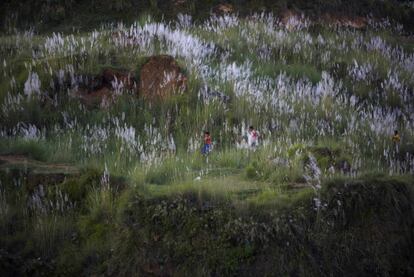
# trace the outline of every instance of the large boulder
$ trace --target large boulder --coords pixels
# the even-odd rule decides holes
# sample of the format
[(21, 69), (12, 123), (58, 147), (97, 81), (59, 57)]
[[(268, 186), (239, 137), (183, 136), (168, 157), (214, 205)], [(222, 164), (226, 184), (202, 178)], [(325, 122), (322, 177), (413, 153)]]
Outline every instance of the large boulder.
[(179, 66), (173, 57), (166, 55), (160, 55), (158, 56), (154, 56), (149, 59), (147, 63), (142, 66), (140, 74), (140, 86), (139, 84), (140, 92), (144, 98), (152, 100), (157, 99), (163, 99), (176, 93), (179, 93), (185, 90), (187, 83), (187, 79)]
[(96, 76), (87, 76), (79, 78), (79, 88), (72, 94), (76, 97), (80, 99), (83, 104), (90, 108), (94, 107), (107, 108), (116, 100), (116, 98), (126, 91), (137, 91), (137, 83), (134, 76), (134, 72), (118, 69), (107, 68), (103, 70), (101, 74)]
[(109, 88), (116, 89), (117, 86), (121, 86), (126, 89), (129, 90), (134, 90), (136, 87), (136, 83), (133, 72), (121, 70), (107, 69), (105, 69), (102, 74), (102, 84), (105, 86)]

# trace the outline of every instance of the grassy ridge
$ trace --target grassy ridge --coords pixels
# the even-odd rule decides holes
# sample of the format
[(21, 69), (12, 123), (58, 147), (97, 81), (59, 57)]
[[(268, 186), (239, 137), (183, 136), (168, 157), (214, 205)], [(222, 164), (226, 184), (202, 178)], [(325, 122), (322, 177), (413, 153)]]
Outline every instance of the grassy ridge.
[[(39, 30), (44, 31), (48, 30), (71, 31), (73, 27), (77, 29), (94, 28), (105, 22), (125, 21), (123, 22), (130, 23), (144, 13), (150, 14), (159, 19), (163, 18), (168, 20), (176, 18), (177, 14), (182, 13), (189, 14), (198, 20), (203, 20), (209, 17), (212, 8), (224, 1), (214, 0), (205, 1), (189, 0), (183, 2), (164, 0), (123, 0), (111, 1), (107, 0), (97, 1), (60, 0), (56, 1), (19, 1), (7, 0), (0, 3), (2, 23), (2, 31), (9, 30), (14, 27), (23, 28), (35, 27)], [(404, 25), (410, 32), (414, 26), (413, 17), (414, 11), (412, 7), (404, 1), (391, 0), (381, 1), (370, 0), (358, 1), (354, 0), (350, 1), (305, 1), (301, 0), (287, 1), (283, 0), (277, 1), (264, 0), (260, 1), (252, 1), (248, 0), (238, 1), (225, 1), (232, 4), (240, 15), (248, 15), (254, 12), (260, 12), (264, 11), (278, 13), (282, 12), (287, 9), (302, 11), (308, 16), (317, 17), (325, 13), (330, 13), (335, 15), (364, 16), (370, 14), (377, 18), (383, 18), (387, 17)]]
[[(194, 274), (198, 276), (225, 275), (250, 276), (253, 272), (268, 275), (327, 276), (349, 274), (386, 276), (391, 275), (405, 276), (413, 273), (413, 261), (410, 252), (413, 246), (414, 202), (414, 180), (412, 176), (392, 177), (373, 175), (354, 180), (341, 179), (324, 184), (320, 197), (322, 204), (319, 209), (314, 207), (314, 192), (305, 193), (285, 206), (274, 207), (252, 204), (244, 206), (218, 195), (213, 195), (200, 186), (170, 194), (153, 194), (140, 185), (121, 188), (122, 181), (111, 176), (107, 183), (102, 183), (101, 173), (89, 169), (74, 179), (67, 179), (64, 183), (42, 188), (44, 192), (35, 189), (36, 201), (27, 192), (27, 184), (23, 181), (18, 188), (10, 187), (2, 191), (1, 222), (1, 248), (0, 265), (2, 276), (27, 274), (35, 276), (44, 274), (66, 276), (100, 274), (119, 276), (164, 275), (185, 275)], [(1, 174), (2, 183), (17, 176)], [(60, 207), (51, 204), (63, 201)], [(68, 199), (60, 199), (64, 194)]]
[[(403, 39), (398, 35), (392, 35), (389, 29), (357, 31), (310, 27), (303, 30), (287, 31), (283, 28), (269, 29), (265, 22), (255, 23), (251, 20), (237, 20), (236, 26), (219, 27), (221, 35), (195, 23), (191, 28), (172, 30), (192, 43), (202, 43), (187, 47), (186, 55), (179, 53), (185, 48), (166, 39), (160, 40), (154, 35), (147, 37), (142, 29), (156, 24), (146, 19), (135, 27), (140, 33), (136, 39), (146, 38), (148, 43), (133, 47), (118, 44), (112, 33), (130, 31), (125, 27), (99, 31), (96, 41), (93, 33), (64, 36), (62, 45), (57, 44), (58, 38), (29, 34), (2, 37), (0, 51), (4, 56), (3, 73), (0, 77), (2, 107), (0, 121), (4, 135), (1, 139), (1, 154), (28, 154), (41, 160), (73, 162), (79, 164), (98, 163), (103, 167), (106, 162), (111, 172), (128, 175), (136, 166), (141, 167), (146, 158), (154, 155), (162, 160), (173, 137), (179, 160), (192, 160), (194, 155), (186, 153), (198, 152), (202, 130), (210, 128), (218, 150), (229, 151), (218, 158), (221, 164), (213, 167), (246, 167), (239, 152), (230, 149), (236, 148), (247, 125), (252, 124), (262, 131), (269, 146), (262, 151), (262, 163), (280, 156), (293, 162), (295, 154), (286, 155), (292, 149), (302, 150), (309, 145), (314, 145), (345, 149), (338, 157), (319, 157), (320, 166), (325, 170), (342, 159), (356, 165), (361, 158), (363, 166), (360, 170), (386, 170), (393, 161), (390, 135), (394, 128), (399, 129), (403, 138), (401, 148), (412, 154), (412, 133), (409, 127), (412, 123), (412, 87), (414, 83), (410, 69), (411, 50), (404, 52), (394, 40)], [(86, 108), (77, 98), (69, 96), (81, 83), (75, 80), (73, 85), (71, 76), (86, 78), (99, 76), (104, 68), (121, 68), (133, 71), (138, 78), (140, 68), (149, 55), (173, 52), (178, 61), (187, 70), (189, 85), (184, 94), (173, 97), (162, 103), (150, 105), (134, 92), (124, 91), (108, 109), (102, 109), (98, 106)], [(225, 105), (219, 101), (203, 102), (200, 98), (200, 92), (207, 85), (230, 97), (232, 101)], [(41, 84), (38, 93), (29, 98), (25, 93), (26, 84), (31, 84), (31, 72), (35, 73)], [(201, 76), (200, 63), (207, 68), (207, 76)], [(203, 51), (211, 51), (207, 43), (214, 45), (212, 55), (205, 55)], [(410, 40), (401, 45), (409, 48)], [(32, 56), (34, 51), (40, 56)], [(370, 164), (374, 159), (378, 164)], [(201, 167), (194, 166), (191, 171)]]
[[(199, 23), (182, 16), (171, 22), (159, 22), (146, 15), (130, 26), (122, 24), (108, 26), (89, 32), (43, 35), (28, 31), (0, 37), (1, 70), (0, 75), (0, 265), (1, 275), (124, 275), (186, 275), (207, 276), (268, 274), (304, 276), (361, 275), (411, 275), (414, 267), (410, 252), (413, 246), (414, 98), (414, 59), (412, 41), (396, 26), (385, 21), (369, 23), (365, 30), (321, 25), (304, 18), (289, 26), (280, 25), (272, 13), (247, 18), (234, 16), (212, 17)], [(140, 69), (150, 56), (170, 54), (184, 70), (188, 80), (187, 89), (158, 102), (147, 101), (140, 90), (122, 88), (118, 82), (111, 83), (111, 105), (99, 99), (91, 105), (82, 101), (77, 93), (93, 89), (90, 80), (102, 79), (103, 69), (127, 70), (139, 80)], [(248, 125), (255, 125), (262, 135), (257, 150), (242, 142)], [(206, 157), (200, 154), (203, 130), (210, 130), (214, 143), (213, 152)], [(401, 142), (390, 140), (395, 128), (401, 132)]]

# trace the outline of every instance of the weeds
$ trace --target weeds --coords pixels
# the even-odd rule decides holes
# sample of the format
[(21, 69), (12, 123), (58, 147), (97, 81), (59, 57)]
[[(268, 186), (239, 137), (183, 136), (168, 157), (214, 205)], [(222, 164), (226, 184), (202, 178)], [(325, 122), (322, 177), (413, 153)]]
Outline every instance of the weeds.
[[(328, 27), (320, 29), (306, 17), (293, 18), (286, 27), (275, 15), (262, 13), (244, 19), (235, 15), (212, 16), (199, 23), (187, 15), (180, 15), (178, 21), (166, 22), (144, 17), (130, 25), (122, 23), (104, 26), (91, 32), (39, 35), (30, 31), (0, 38), (0, 52), (4, 58), (0, 79), (0, 222), (0, 266), (17, 275), (42, 269), (58, 275), (238, 275), (253, 268), (265, 270), (254, 274), (297, 275), (341, 275), (347, 272), (371, 275), (393, 272), (409, 275), (411, 269), (399, 267), (399, 257), (407, 267), (412, 238), (408, 228), (412, 223), (412, 177), (400, 175), (413, 173), (413, 83), (414, 56), (410, 47), (401, 47), (390, 42), (389, 31), (398, 39), (402, 39), (401, 29), (386, 22), (369, 22), (365, 31)], [(111, 100), (87, 105), (77, 96), (81, 90), (93, 87), (107, 68), (126, 70), (138, 80), (139, 71), (151, 55), (166, 54), (173, 56), (184, 70), (188, 81), (185, 91), (158, 102), (147, 101), (140, 92), (117, 79), (111, 83)], [(261, 133), (259, 147), (251, 150), (244, 137), (251, 124)], [(207, 130), (211, 133), (214, 147), (208, 158), (201, 155), (202, 133)], [(37, 161), (23, 164), (23, 169), (9, 167), (8, 158), (26, 156)], [(60, 167), (60, 162), (69, 162), (85, 169), (69, 174)], [(23, 262), (28, 266), (28, 271), (16, 273), (12, 265)], [(390, 140), (395, 128), (401, 132), (401, 142), (396, 144)], [(364, 176), (371, 171), (386, 172), (389, 176)], [(130, 7), (127, 2), (118, 1), (114, 8)], [(42, 256), (40, 262), (30, 263), (33, 255)], [(39, 169), (53, 169), (55, 178)], [(399, 233), (395, 228), (400, 223), (406, 228)], [(401, 241), (407, 243), (391, 255)], [(391, 239), (383, 246), (377, 242), (387, 240), (386, 233)], [(277, 271), (266, 271), (267, 262)]]

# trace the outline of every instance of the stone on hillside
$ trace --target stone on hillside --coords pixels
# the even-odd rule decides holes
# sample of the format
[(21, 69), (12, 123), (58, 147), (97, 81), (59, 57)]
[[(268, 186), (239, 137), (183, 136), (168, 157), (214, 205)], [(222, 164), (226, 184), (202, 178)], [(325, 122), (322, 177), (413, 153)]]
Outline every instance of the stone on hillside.
[(187, 79), (179, 66), (173, 57), (166, 55), (152, 56), (147, 63), (143, 65), (140, 74), (140, 92), (146, 99), (163, 99), (175, 93), (184, 91), (186, 89)]
[(128, 90), (134, 90), (136, 87), (136, 83), (133, 72), (119, 70), (109, 69), (105, 69), (102, 74), (102, 82), (104, 86), (115, 89), (116, 86), (121, 84), (122, 83), (123, 88), (127, 89)]
[(207, 103), (211, 101), (217, 101), (227, 104), (230, 102), (230, 97), (219, 91), (214, 90), (207, 86), (205, 86), (200, 92), (200, 96), (203, 101), (203, 102)]
[(110, 106), (123, 91), (136, 91), (137, 85), (134, 77), (134, 73), (126, 70), (104, 69), (100, 75), (94, 76), (81, 76), (76, 79), (79, 81), (78, 88), (73, 94), (74, 96), (79, 98), (83, 104), (89, 107), (95, 107), (106, 108)]
[(280, 157), (270, 158), (270, 163), (274, 166), (281, 167), (285, 167), (289, 166), (289, 160)]
[(285, 10), (280, 14), (281, 21), (280, 21), (282, 25), (283, 26), (288, 30), (294, 30), (304, 25), (304, 21), (305, 19), (304, 15), (292, 10)]
[(114, 101), (114, 94), (109, 88), (105, 87), (102, 87), (97, 89), (90, 91), (83, 89), (78, 90), (76, 94), (84, 105), (88, 107), (93, 107), (108, 108)]
[(217, 15), (221, 15), (233, 13), (235, 9), (234, 10), (234, 6), (228, 3), (222, 3), (224, 4), (220, 4), (212, 8), (212, 13)]
[(347, 27), (355, 29), (363, 29), (366, 27), (367, 23), (367, 19), (363, 17), (358, 16), (352, 17), (341, 15), (335, 15), (327, 13), (321, 16), (321, 20), (322, 22), (327, 24), (332, 25), (339, 27)]

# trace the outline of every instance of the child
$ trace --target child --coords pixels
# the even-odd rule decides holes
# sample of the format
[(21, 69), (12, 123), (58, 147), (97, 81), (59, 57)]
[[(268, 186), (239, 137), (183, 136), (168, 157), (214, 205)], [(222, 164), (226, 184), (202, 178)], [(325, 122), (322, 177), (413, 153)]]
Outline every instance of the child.
[(392, 141), (397, 144), (400, 142), (400, 136), (398, 130), (396, 130), (395, 129), (394, 134), (392, 137)]
[(211, 151), (212, 147), (212, 140), (209, 132), (207, 131), (205, 131), (204, 134), (204, 145), (201, 152), (202, 152), (203, 155), (206, 155)]
[(399, 133), (397, 129), (396, 131), (395, 129), (394, 134), (392, 137), (393, 146), (393, 150), (395, 153), (395, 155), (398, 154), (399, 150), (399, 144), (401, 139)]
[(259, 133), (255, 130), (253, 126), (250, 126), (249, 129), (247, 137), (249, 147), (253, 148), (253, 149), (257, 147), (258, 145)]

